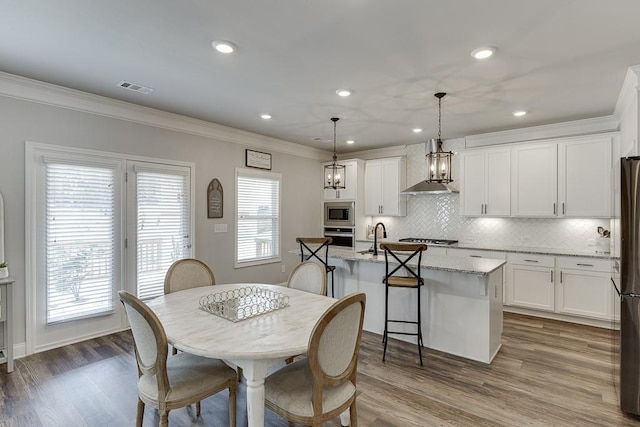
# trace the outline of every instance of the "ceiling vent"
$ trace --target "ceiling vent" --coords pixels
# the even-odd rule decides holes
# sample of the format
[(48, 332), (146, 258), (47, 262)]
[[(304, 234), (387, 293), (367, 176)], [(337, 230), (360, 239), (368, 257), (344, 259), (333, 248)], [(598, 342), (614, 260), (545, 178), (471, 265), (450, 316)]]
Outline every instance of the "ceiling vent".
[(117, 85), (117, 86), (140, 93), (144, 94), (148, 94), (152, 92), (153, 90), (152, 88), (146, 87), (129, 82), (125, 81), (120, 81)]

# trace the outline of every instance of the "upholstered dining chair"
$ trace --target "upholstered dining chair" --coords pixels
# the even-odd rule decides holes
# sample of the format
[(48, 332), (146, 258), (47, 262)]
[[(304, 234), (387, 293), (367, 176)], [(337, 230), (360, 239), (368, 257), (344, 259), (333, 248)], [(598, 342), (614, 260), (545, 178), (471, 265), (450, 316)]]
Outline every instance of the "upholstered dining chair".
[(203, 262), (199, 260), (191, 258), (186, 258), (175, 261), (169, 268), (165, 276), (164, 285), (164, 293), (166, 294), (196, 287), (204, 286), (215, 285), (215, 278), (213, 273), (209, 267)]
[(289, 277), (286, 285), (291, 288), (326, 296), (327, 292), (327, 278), (324, 266), (318, 263), (311, 261), (306, 261), (299, 264), (294, 268)]
[(119, 291), (119, 297), (126, 310), (134, 340), (135, 353), (138, 369), (138, 401), (136, 425), (142, 427), (145, 404), (157, 408), (160, 414), (159, 426), (168, 426), (168, 415), (170, 410), (197, 403), (196, 415), (200, 416), (199, 401), (225, 389), (229, 389), (229, 410), (230, 426), (235, 427), (236, 417), (237, 373), (220, 360), (197, 356), (184, 352), (168, 358), (168, 342), (164, 329), (156, 315), (146, 304), (133, 295), (125, 291)]
[(306, 359), (301, 359), (276, 371), (265, 379), (265, 404), (269, 409), (290, 421), (306, 425), (319, 426), (324, 422), (341, 415), (348, 408), (352, 426), (357, 427), (356, 394), (356, 386), (357, 364), (362, 332), (366, 297), (364, 293), (356, 293), (345, 296), (332, 305), (317, 322), (310, 337)]

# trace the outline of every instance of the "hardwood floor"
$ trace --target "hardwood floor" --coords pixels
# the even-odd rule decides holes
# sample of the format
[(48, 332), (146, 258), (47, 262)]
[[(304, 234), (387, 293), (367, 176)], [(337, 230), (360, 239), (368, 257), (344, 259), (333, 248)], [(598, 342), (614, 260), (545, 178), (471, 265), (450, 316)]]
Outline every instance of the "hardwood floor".
[[(640, 426), (640, 421), (624, 414), (618, 408), (613, 382), (611, 357), (612, 331), (506, 313), (502, 348), (492, 364), (486, 365), (426, 349), (423, 354), (425, 366), (420, 368), (415, 345), (390, 340), (386, 363), (381, 361), (382, 349), (380, 336), (364, 332), (358, 375), (358, 413), (360, 426), (380, 427), (403, 426)], [(10, 375), (0, 365), (0, 426), (134, 426), (136, 409), (136, 370), (130, 333), (123, 332), (16, 360), (16, 370)], [(194, 407), (170, 412), (170, 426), (228, 426), (226, 393), (221, 393), (203, 401), (201, 417), (196, 421)], [(244, 388), (241, 384), (238, 394), (238, 426), (246, 426)], [(266, 426), (288, 426), (287, 422), (266, 410)], [(153, 408), (146, 408), (144, 426), (158, 425), (158, 416)], [(339, 418), (325, 425), (340, 426)]]

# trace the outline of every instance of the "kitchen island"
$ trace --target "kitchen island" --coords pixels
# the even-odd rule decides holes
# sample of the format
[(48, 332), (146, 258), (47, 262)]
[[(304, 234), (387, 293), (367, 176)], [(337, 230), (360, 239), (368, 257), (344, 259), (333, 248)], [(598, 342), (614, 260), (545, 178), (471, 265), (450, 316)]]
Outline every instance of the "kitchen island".
[[(423, 342), (426, 347), (485, 363), (490, 363), (500, 349), (502, 328), (503, 260), (468, 258), (432, 255), (427, 251), (423, 256), (421, 267), (425, 285), (421, 293)], [(335, 277), (336, 296), (340, 296), (355, 292), (364, 292), (367, 296), (364, 329), (379, 334), (384, 332), (385, 288), (382, 279), (385, 273), (385, 263), (383, 251), (378, 256), (347, 249), (337, 249), (332, 247), (329, 251), (330, 264), (336, 266)], [(391, 288), (389, 292), (389, 317), (403, 320), (416, 320), (417, 294), (414, 290)], [(415, 342), (415, 338), (392, 334), (392, 338)], [(413, 332), (410, 325), (396, 324), (393, 328), (407, 327), (406, 332)]]

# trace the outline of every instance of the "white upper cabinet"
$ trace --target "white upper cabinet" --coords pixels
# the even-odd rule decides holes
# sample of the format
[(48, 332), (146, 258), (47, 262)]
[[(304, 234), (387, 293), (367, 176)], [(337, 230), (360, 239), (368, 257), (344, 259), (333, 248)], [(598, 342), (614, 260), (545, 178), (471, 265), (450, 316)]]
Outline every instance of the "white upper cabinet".
[(510, 197), (510, 148), (500, 148), (499, 149), (479, 150), (466, 151), (461, 154), (461, 210), (463, 216), (509, 216), (511, 212)]
[[(357, 172), (358, 164), (356, 160), (350, 160), (346, 161), (339, 161), (337, 163), (345, 166), (345, 189), (324, 189), (324, 200), (355, 200), (357, 195)], [(324, 171), (324, 166), (331, 164), (333, 162), (328, 162), (322, 164), (323, 184), (324, 186), (326, 183), (326, 177)]]
[(557, 216), (558, 209), (557, 200), (557, 142), (551, 142), (542, 144), (525, 144), (512, 147), (511, 156), (511, 216), (528, 217), (550, 217)]
[(406, 188), (406, 160), (402, 157), (388, 158), (367, 161), (365, 171), (365, 214), (375, 216), (406, 216), (406, 196), (399, 193)]
[(611, 148), (612, 138), (608, 136), (595, 136), (590, 138), (561, 142), (558, 145), (558, 193), (559, 200), (558, 215), (566, 217), (608, 217), (612, 216), (611, 201)]

